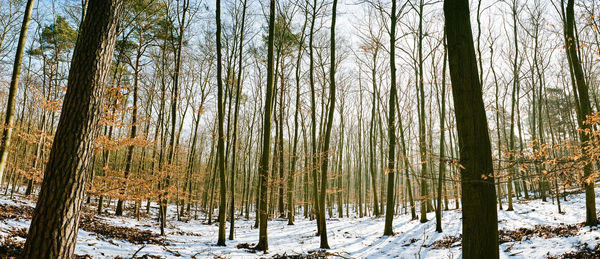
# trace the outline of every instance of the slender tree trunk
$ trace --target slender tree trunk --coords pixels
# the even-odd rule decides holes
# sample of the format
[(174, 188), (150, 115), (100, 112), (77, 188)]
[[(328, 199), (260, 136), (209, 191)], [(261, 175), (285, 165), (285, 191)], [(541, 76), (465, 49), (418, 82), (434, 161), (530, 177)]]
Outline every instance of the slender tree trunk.
[(414, 201), (412, 187), (410, 178), (409, 171), (412, 170), (408, 156), (404, 133), (404, 130), (401, 118), (400, 108), (399, 103), (397, 98), (396, 101), (396, 108), (398, 111), (399, 116), (398, 123), (398, 127), (400, 130), (400, 140), (402, 144), (402, 152), (404, 167), (406, 187), (408, 194), (409, 203), (411, 212), (411, 219), (418, 219), (416, 213), (416, 209)]
[[(512, 95), (511, 110), (510, 133), (510, 143), (509, 158), (515, 158), (515, 134), (514, 130), (515, 118), (515, 107), (518, 103), (519, 75), (518, 53), (519, 53), (518, 45), (517, 22), (517, 1), (513, 0), (512, 11), (513, 21), (513, 25), (514, 49), (515, 53), (513, 63), (513, 84)], [(512, 200), (513, 192), (512, 179), (515, 174), (516, 166), (514, 166), (509, 173), (507, 187), (508, 185), (508, 191), (507, 195), (508, 201), (508, 206), (507, 211), (513, 211), (513, 204)]]
[(329, 103), (329, 107), (323, 149), (323, 159), (321, 167), (321, 191), (319, 200), (320, 204), (319, 211), (320, 215), (319, 219), (321, 223), (320, 248), (324, 249), (328, 249), (330, 248), (328, 243), (326, 225), (325, 216), (325, 201), (327, 190), (327, 173), (329, 158), (329, 148), (332, 124), (333, 122), (333, 117), (335, 109), (336, 90), (335, 77), (335, 69), (336, 65), (335, 60), (335, 34), (336, 16), (337, 0), (333, 0), (332, 11), (330, 47), (330, 73)]
[[(134, 71), (133, 96), (133, 109), (132, 114), (130, 135), (130, 139), (135, 139), (137, 135), (137, 114), (138, 106), (137, 108), (138, 98), (138, 91), (139, 77), (140, 61), (142, 53), (142, 47), (141, 43), (138, 47), (137, 52)], [(134, 145), (130, 145), (127, 149), (126, 166), (125, 165), (123, 188), (121, 191), (121, 195), (125, 195), (126, 190), (127, 186), (127, 182), (131, 169), (133, 158)], [(124, 201), (122, 197), (118, 200), (117, 207), (115, 213), (118, 217), (123, 214), (123, 205)]]
[(0, 144), (0, 182), (4, 175), (4, 172), (8, 158), (8, 148), (11, 144), (11, 141), (14, 124), (14, 117), (19, 80), (23, 54), (25, 47), (30, 18), (33, 7), (34, 0), (28, 0), (26, 5), (21, 29), (14, 62), (12, 75), (10, 83), (5, 116), (4, 121), (4, 127), (2, 137), (2, 141)]
[(312, 187), (313, 199), (312, 214), (315, 215), (317, 224), (317, 236), (321, 234), (321, 229), (319, 217), (320, 213), (318, 211), (319, 207), (318, 194), (318, 180), (317, 176), (318, 160), (319, 162), (317, 151), (318, 144), (316, 137), (316, 125), (317, 121), (316, 116), (316, 99), (315, 95), (314, 64), (313, 43), (315, 22), (317, 13), (317, 1), (314, 0), (312, 6), (312, 14), (309, 38), (309, 81), (311, 96), (311, 149), (312, 166), (313, 189)]
[(436, 230), (438, 233), (442, 233), (442, 187), (445, 180), (446, 163), (445, 158), (445, 127), (446, 85), (446, 49), (445, 38), (444, 41), (444, 53), (442, 75), (441, 105), (440, 116), (440, 134), (439, 169), (438, 176), (437, 195), (436, 218)]
[(388, 178), (388, 184), (386, 202), (386, 213), (384, 231), (384, 235), (393, 235), (393, 225), (392, 227), (394, 213), (395, 195), (395, 188), (394, 184), (396, 156), (396, 133), (395, 110), (397, 93), (396, 84), (395, 44), (396, 38), (395, 34), (397, 17), (396, 16), (396, 0), (392, 0), (391, 14), (390, 44), (389, 48), (390, 52), (390, 73), (391, 77), (388, 110), (388, 136), (389, 142), (388, 161), (386, 171)]
[(231, 190), (231, 200), (230, 204), (231, 208), (230, 215), (230, 230), (228, 240), (234, 240), (235, 202), (235, 178), (237, 150), (237, 126), (239, 110), (239, 106), (241, 90), (241, 83), (243, 55), (243, 40), (246, 14), (247, 0), (244, 0), (242, 10), (242, 21), (240, 33), (240, 41), (238, 65), (238, 73), (236, 89), (235, 106), (234, 118), (233, 137), (233, 141), (231, 169), (231, 178), (230, 182)]
[(363, 129), (362, 125), (363, 119), (363, 93), (361, 73), (359, 69), (359, 76), (358, 80), (359, 86), (359, 103), (358, 126), (358, 148), (357, 152), (358, 158), (357, 156), (358, 164), (357, 180), (358, 198), (358, 206), (359, 218), (362, 218), (364, 216), (363, 211), (363, 186), (362, 179), (363, 157), (363, 149), (362, 145), (363, 141), (362, 134)]
[(422, 48), (423, 34), (422, 30), (423, 24), (423, 7), (424, 5), (423, 0), (420, 0), (419, 9), (419, 23), (417, 43), (418, 53), (418, 77), (419, 111), (419, 150), (421, 162), (421, 176), (420, 193), (421, 191), (420, 212), (421, 216), (420, 221), (422, 223), (427, 222), (427, 206), (429, 199), (429, 194), (427, 180), (427, 154), (426, 147), (425, 108), (424, 82), (423, 75), (423, 59)]
[(372, 78), (373, 90), (372, 95), (371, 120), (369, 132), (369, 138), (370, 160), (369, 165), (370, 169), (371, 177), (373, 200), (373, 212), (376, 218), (380, 213), (379, 208), (377, 190), (377, 178), (376, 171), (375, 152), (376, 146), (375, 133), (376, 111), (377, 107), (376, 92), (378, 91), (376, 82), (377, 50), (378, 46), (373, 54), (373, 59)]
[(218, 95), (217, 104), (218, 108), (217, 115), (218, 124), (217, 157), (217, 164), (219, 175), (220, 190), (219, 207), (218, 219), (219, 223), (218, 241), (217, 246), (225, 246), (225, 231), (226, 195), (225, 162), (224, 152), (225, 150), (224, 141), (224, 132), (223, 128), (224, 122), (224, 101), (223, 90), (222, 67), (221, 40), (221, 13), (220, 0), (216, 0), (216, 34), (217, 56), (217, 77)]
[(337, 183), (337, 188), (336, 192), (337, 200), (337, 210), (339, 218), (343, 218), (342, 195), (343, 197), (343, 163), (344, 155), (343, 157), (344, 149), (344, 111), (345, 107), (344, 106), (344, 99), (342, 96), (341, 100), (340, 113), (340, 124), (339, 141), (340, 141), (338, 154), (339, 153), (337, 164), (338, 164), (338, 170), (336, 175)]
[[(278, 194), (278, 207), (279, 217), (282, 218), (285, 216), (284, 203), (284, 181), (285, 171), (284, 154), (283, 125), (284, 121), (285, 95), (285, 91), (284, 66), (283, 62), (284, 58), (282, 56), (281, 61), (281, 75), (280, 79), (281, 85), (281, 92), (279, 96), (279, 123), (277, 126), (279, 129), (279, 137), (277, 142), (276, 142), (278, 154), (279, 169), (278, 186), (279, 187)], [(273, 171), (275, 173), (277, 172)]]
[(260, 216), (259, 223), (259, 241), (255, 248), (257, 250), (264, 251), (268, 251), (267, 222), (267, 211), (268, 171), (268, 165), (270, 152), (271, 124), (271, 119), (273, 95), (273, 78), (274, 74), (273, 49), (274, 42), (275, 0), (270, 0), (269, 27), (268, 32), (267, 55), (267, 81), (263, 122), (263, 143), (258, 171), (259, 171), (260, 193), (258, 194), (259, 198), (259, 208), (258, 208)]
[[(572, 74), (575, 79), (573, 87), (578, 96), (577, 103), (578, 110), (576, 109), (577, 114), (578, 126), (584, 130), (590, 129), (590, 125), (584, 122), (592, 113), (588, 89), (588, 85), (586, 84), (584, 74), (578, 53), (578, 49), (579, 43), (574, 32), (575, 23), (574, 8), (574, 0), (568, 0), (566, 9), (564, 30), (565, 38), (566, 51), (569, 63), (572, 69)], [(592, 174), (592, 167), (591, 163), (587, 163), (584, 167), (583, 183), (586, 195), (586, 226), (594, 226), (598, 225), (598, 219), (596, 213), (594, 185), (594, 177)], [(582, 144), (581, 148), (584, 155), (589, 144), (587, 143), (590, 139), (589, 135), (580, 130), (579, 137)], [(564, 0), (561, 0), (561, 3), (564, 7)]]
[(296, 81), (296, 97), (294, 119), (294, 131), (292, 143), (293, 148), (291, 155), (291, 162), (290, 171), (288, 175), (287, 193), (288, 209), (288, 225), (294, 225), (294, 210), (295, 206), (294, 201), (294, 184), (297, 164), (298, 155), (297, 151), (299, 122), (298, 122), (300, 110), (300, 104), (301, 90), (300, 86), (301, 78), (300, 70), (302, 58), (303, 50), (303, 44), (305, 37), (305, 31), (308, 19), (305, 19), (304, 24), (302, 28), (302, 34), (299, 41), (301, 43), (298, 47), (298, 54), (295, 71)]

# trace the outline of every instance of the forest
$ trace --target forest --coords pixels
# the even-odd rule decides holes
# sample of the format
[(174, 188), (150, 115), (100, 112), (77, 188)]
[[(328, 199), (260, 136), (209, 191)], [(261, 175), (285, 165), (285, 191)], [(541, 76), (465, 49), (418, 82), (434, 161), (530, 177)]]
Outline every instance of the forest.
[(491, 258), (600, 258), (599, 204), (597, 198), (600, 165), (600, 0), (110, 0), (0, 0), (0, 258)]

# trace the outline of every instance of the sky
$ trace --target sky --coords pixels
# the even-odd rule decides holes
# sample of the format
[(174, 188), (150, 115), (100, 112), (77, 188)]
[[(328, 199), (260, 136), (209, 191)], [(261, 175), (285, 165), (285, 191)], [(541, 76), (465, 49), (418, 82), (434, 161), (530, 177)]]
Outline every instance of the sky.
[[(495, 49), (494, 67), (503, 83), (502, 89), (511, 82), (511, 58), (514, 53), (512, 45), (512, 21), (509, 15), (509, 0), (500, 1), (484, 0), (481, 3), (482, 55), (484, 79), (484, 97), (489, 110), (493, 110), (494, 91), (490, 82), (492, 75), (489, 68), (490, 55), (489, 46), (492, 42)], [(339, 0), (338, 5), (336, 31), (340, 55), (345, 52), (355, 53), (360, 51), (361, 34), (365, 32), (368, 25), (367, 12), (367, 5), (364, 0)], [(399, 1), (397, 5), (405, 7), (398, 29), (397, 55), (399, 87), (410, 87), (414, 82), (414, 72), (410, 55), (414, 50), (414, 31), (417, 21), (412, 2)], [(536, 5), (543, 5), (545, 10), (544, 15), (547, 25), (544, 32), (542, 45), (549, 50), (544, 54), (552, 54), (552, 62), (560, 65), (560, 60), (564, 60), (564, 52), (560, 49), (561, 41), (556, 35), (560, 30), (557, 13), (549, 0), (528, 1), (520, 0), (530, 7)], [(62, 13), (66, 10), (74, 10), (73, 14), (79, 14), (75, 7), (81, 4), (81, 0), (39, 0), (36, 4), (30, 35), (35, 35), (38, 22), (44, 25), (49, 24), (56, 13)], [(424, 45), (439, 44), (441, 38), (443, 22), (442, 5), (443, 1), (429, 0), (424, 12), (426, 38)], [(255, 37), (258, 41), (264, 34), (268, 1), (264, 0), (248, 0), (250, 7), (249, 20), (254, 20), (253, 26), (256, 33)], [(202, 14), (198, 16), (188, 35), (194, 36), (197, 32), (194, 26), (204, 23), (210, 23), (214, 17), (215, 1), (202, 1), (197, 2), (207, 6), (209, 11), (202, 10)], [(346, 54), (343, 65), (346, 73), (355, 73), (360, 69), (365, 69), (363, 65), (357, 62), (352, 54)], [(326, 14), (321, 21), (320, 33), (328, 37), (330, 25), (330, 1), (326, 1), (327, 7)], [(472, 32), (477, 33), (476, 20), (477, 1), (471, 1)], [(304, 14), (299, 12), (294, 16), (293, 26), (297, 32), (304, 21)], [(226, 13), (233, 0), (224, 0), (222, 14), (225, 24), (232, 18)], [(526, 27), (528, 22), (526, 13), (530, 10), (524, 7), (520, 11), (520, 27)], [(523, 91), (523, 101), (524, 117), (527, 110), (527, 91)], [(559, 85), (558, 79), (554, 77), (548, 77), (548, 84)], [(559, 66), (552, 66), (548, 71), (557, 74)], [(433, 53), (425, 53), (426, 62), (430, 62)], [(385, 71), (380, 77), (385, 85), (387, 79)], [(409, 94), (407, 99), (403, 99), (409, 106), (412, 101)], [(521, 28), (519, 37), (524, 37), (525, 31)], [(523, 41), (519, 46), (526, 47), (529, 42)], [(522, 65), (527, 66), (526, 53)], [(351, 82), (356, 87), (356, 75)], [(384, 34), (382, 42), (388, 43)], [(432, 70), (428, 64), (425, 70)], [(384, 54), (381, 62), (386, 62)], [(280, 4), (289, 2), (279, 0)], [(438, 60), (441, 56), (437, 53)], [(75, 18), (71, 16), (73, 23)], [(204, 116), (208, 118), (213, 116)]]

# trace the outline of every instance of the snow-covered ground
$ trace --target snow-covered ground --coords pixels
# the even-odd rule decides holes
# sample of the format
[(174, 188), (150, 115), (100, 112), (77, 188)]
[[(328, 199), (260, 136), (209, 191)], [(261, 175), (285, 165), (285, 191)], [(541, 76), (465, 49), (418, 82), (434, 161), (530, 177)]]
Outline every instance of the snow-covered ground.
[[(258, 230), (252, 228), (254, 221), (236, 220), (234, 241), (227, 240), (227, 247), (215, 246), (218, 228), (216, 224), (206, 225), (201, 221), (180, 222), (173, 220), (169, 222), (166, 241), (167, 245), (146, 245), (132, 244), (127, 241), (106, 239), (94, 233), (80, 230), (75, 254), (89, 255), (95, 258), (131, 257), (137, 252), (137, 256), (152, 255), (164, 258), (211, 258), (216, 257), (243, 258), (267, 257), (285, 254), (289, 255), (310, 253), (319, 247), (319, 237), (315, 236), (316, 225), (314, 221), (305, 220), (300, 215), (293, 226), (287, 226), (287, 220), (279, 219), (268, 222), (269, 250), (268, 254), (250, 252), (236, 247), (240, 243), (256, 243), (258, 239)], [(461, 229), (461, 210), (450, 210), (443, 213), (443, 233), (436, 233), (434, 213), (428, 213), (429, 222), (423, 224), (416, 220), (411, 221), (409, 215), (400, 215), (394, 219), (395, 236), (383, 236), (384, 219), (368, 217), (335, 218), (327, 220), (327, 226), (329, 245), (333, 248), (328, 252), (351, 258), (461, 258), (460, 241), (453, 244), (451, 248), (434, 248), (431, 244), (448, 236), (459, 236)], [(555, 204), (538, 200), (528, 201), (515, 201), (514, 211), (499, 211), (499, 229), (514, 230), (523, 227), (532, 229), (536, 225), (560, 226), (584, 222), (584, 194), (569, 195), (567, 202), (562, 201), (563, 214), (559, 214)], [(502, 243), (500, 247), (500, 258), (542, 258), (559, 255), (575, 250), (585, 243), (592, 248), (600, 242), (600, 232), (598, 228), (581, 227), (575, 236), (546, 238), (538, 237), (526, 237), (518, 241)], [(155, 219), (144, 219), (140, 221), (126, 217), (100, 217), (112, 225), (138, 228), (159, 233), (158, 226)], [(0, 235), (4, 236), (9, 235), (9, 229), (28, 227), (30, 221), (9, 219), (0, 222)], [(2, 198), (0, 204), (32, 204), (27, 201)], [(600, 197), (600, 187), (595, 194)]]

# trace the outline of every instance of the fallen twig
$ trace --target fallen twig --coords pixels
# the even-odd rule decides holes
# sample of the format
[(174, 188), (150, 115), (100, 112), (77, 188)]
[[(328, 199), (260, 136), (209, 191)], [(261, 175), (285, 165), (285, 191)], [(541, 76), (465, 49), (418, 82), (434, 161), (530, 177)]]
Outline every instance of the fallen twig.
[(148, 245), (145, 244), (143, 245), (132, 255), (131, 259), (135, 259), (137, 254), (144, 248)]

